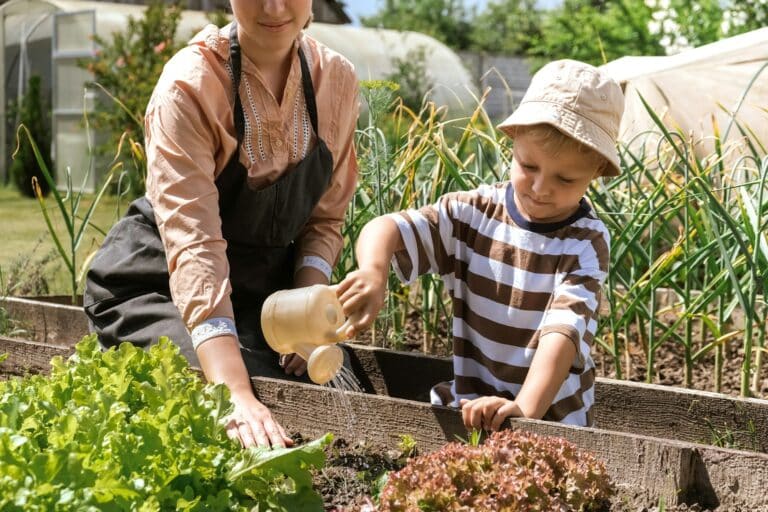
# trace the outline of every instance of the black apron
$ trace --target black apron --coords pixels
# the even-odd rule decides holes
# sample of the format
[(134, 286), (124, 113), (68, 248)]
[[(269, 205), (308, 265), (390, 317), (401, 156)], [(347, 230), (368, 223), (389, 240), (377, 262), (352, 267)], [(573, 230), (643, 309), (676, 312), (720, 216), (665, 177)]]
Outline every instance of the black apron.
[[(246, 168), (238, 161), (244, 134), (244, 115), (239, 92), (241, 72), (241, 55), (236, 26), (233, 22), (230, 37), (230, 63), (234, 78), (234, 124), (237, 136), (237, 148), (224, 169), (216, 179), (223, 236), (226, 240), (235, 320), (244, 361), (251, 375), (287, 378), (278, 363), (278, 355), (267, 346), (261, 330), (260, 317), (262, 304), (268, 295), (280, 289), (292, 288), (296, 249), (295, 240), (309, 219), (316, 204), (329, 187), (333, 166), (332, 154), (319, 135), (316, 101), (309, 69), (301, 45), (298, 50), (301, 67), (303, 92), (317, 143), (304, 159), (269, 186), (256, 190), (249, 188)], [(189, 334), (171, 297), (167, 262), (150, 201), (145, 197), (132, 202), (126, 214), (110, 231), (88, 271), (84, 296), (84, 309), (103, 346), (110, 347), (126, 341), (145, 347), (157, 342), (159, 336), (170, 337), (193, 366), (199, 365)]]

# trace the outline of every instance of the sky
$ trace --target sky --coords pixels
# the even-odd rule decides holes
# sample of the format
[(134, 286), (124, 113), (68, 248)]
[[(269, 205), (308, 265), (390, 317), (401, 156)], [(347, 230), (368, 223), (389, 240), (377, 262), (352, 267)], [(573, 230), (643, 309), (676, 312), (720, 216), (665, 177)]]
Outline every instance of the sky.
[[(384, 0), (344, 0), (345, 10), (352, 19), (354, 25), (359, 25), (359, 16), (368, 16), (376, 12), (380, 6), (384, 4)], [(480, 9), (484, 7), (488, 0), (464, 0), (464, 4), (469, 7), (476, 6)], [(559, 4), (560, 0), (539, 0), (538, 3), (541, 7), (547, 8)]]

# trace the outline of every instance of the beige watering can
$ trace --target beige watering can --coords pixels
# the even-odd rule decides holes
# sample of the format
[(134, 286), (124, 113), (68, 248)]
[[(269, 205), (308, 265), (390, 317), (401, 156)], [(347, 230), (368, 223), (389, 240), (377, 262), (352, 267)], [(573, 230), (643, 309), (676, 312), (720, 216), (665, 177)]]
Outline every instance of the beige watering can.
[(335, 292), (329, 285), (314, 285), (308, 287), (277, 291), (269, 296), (264, 303), (261, 315), (261, 325), (266, 341), (272, 349), (281, 354), (297, 353), (306, 361), (309, 378), (317, 384), (325, 384), (335, 377), (343, 365), (343, 351), (335, 344), (346, 339), (344, 333), (349, 326)]

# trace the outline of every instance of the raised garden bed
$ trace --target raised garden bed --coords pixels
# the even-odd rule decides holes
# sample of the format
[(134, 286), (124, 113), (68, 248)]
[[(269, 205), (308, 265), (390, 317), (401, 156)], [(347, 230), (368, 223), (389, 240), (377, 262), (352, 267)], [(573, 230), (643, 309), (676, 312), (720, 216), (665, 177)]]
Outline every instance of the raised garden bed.
[[(666, 387), (597, 379), (595, 416), (598, 428), (587, 429), (529, 420), (513, 420), (508, 427), (562, 437), (602, 459), (621, 493), (616, 503), (632, 511), (663, 502), (666, 506), (688, 504), (719, 510), (768, 510), (764, 490), (768, 485), (768, 447), (768, 402)], [(450, 362), (439, 358), (351, 345), (354, 365), (364, 388), (371, 394), (347, 393), (348, 407), (339, 407), (339, 392), (330, 389), (263, 378), (252, 379), (258, 395), (287, 426), (305, 436), (314, 437), (330, 431), (351, 443), (361, 441), (385, 448), (396, 448), (402, 434), (412, 435), (419, 450), (430, 451), (467, 434), (456, 411), (420, 402), (431, 383), (451, 376)], [(1, 304), (26, 331), (31, 341), (0, 338), (0, 353), (9, 353), (8, 359), (0, 365), (0, 373), (44, 372), (52, 355), (70, 354), (70, 344), (80, 339), (88, 327), (80, 308), (10, 298)], [(727, 449), (711, 445), (725, 440), (735, 446), (756, 451)]]

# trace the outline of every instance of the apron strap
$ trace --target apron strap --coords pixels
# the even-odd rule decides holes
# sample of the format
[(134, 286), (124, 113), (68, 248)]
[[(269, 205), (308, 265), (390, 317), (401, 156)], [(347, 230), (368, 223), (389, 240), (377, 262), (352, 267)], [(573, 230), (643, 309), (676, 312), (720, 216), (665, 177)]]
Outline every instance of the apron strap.
[(241, 77), (241, 50), (237, 34), (237, 23), (233, 22), (231, 27), (230, 36), (230, 65), (233, 75), (233, 89), (235, 101), (233, 110), (234, 122), (237, 140), (237, 144), (234, 157), (234, 161), (239, 161), (239, 153), (244, 137), (244, 114), (239, 93), (239, 88)]
[(303, 90), (312, 125), (316, 136), (319, 138), (318, 117), (315, 94), (312, 80), (309, 68), (301, 45), (299, 45), (298, 53), (300, 60), (302, 75), (302, 80)]

